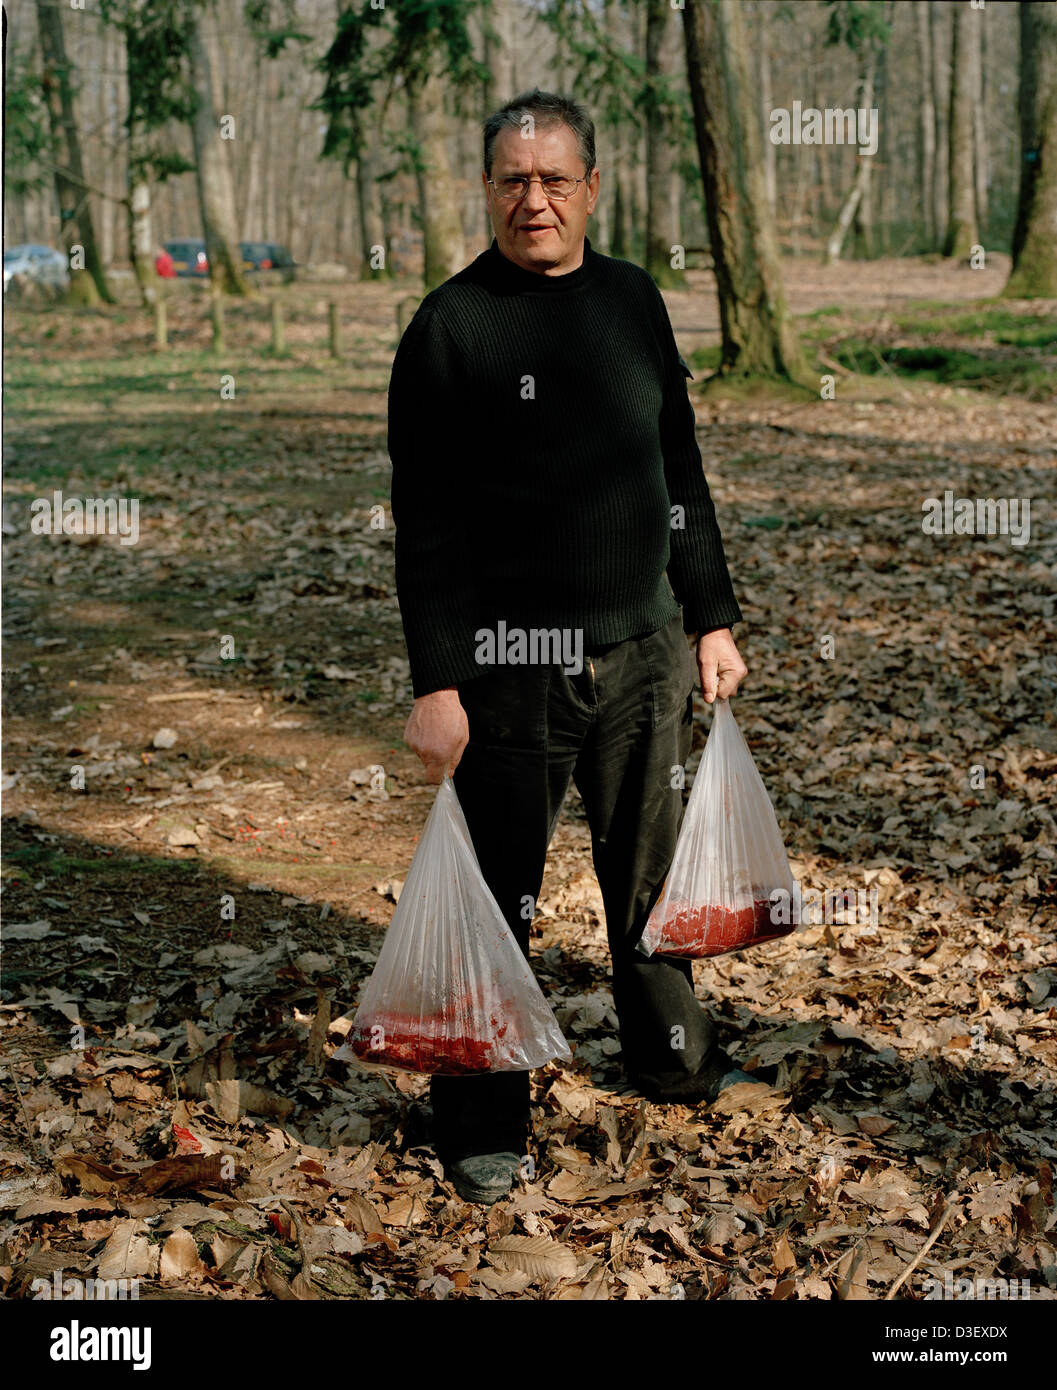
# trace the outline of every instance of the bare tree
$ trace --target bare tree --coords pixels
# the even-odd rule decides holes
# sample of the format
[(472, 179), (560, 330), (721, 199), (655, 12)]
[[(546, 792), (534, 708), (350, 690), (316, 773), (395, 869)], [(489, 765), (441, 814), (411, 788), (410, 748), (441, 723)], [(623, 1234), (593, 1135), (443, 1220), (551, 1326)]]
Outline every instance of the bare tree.
[(491, 0), (484, 14), (485, 60), (488, 71), (485, 100), (489, 112), (511, 100), (517, 92), (516, 49), (516, 0)]
[(974, 183), (973, 154), (974, 37), (978, 32), (969, 8), (958, 5), (953, 12), (949, 131), (949, 218), (943, 252), (946, 257), (964, 260), (979, 240)]
[(948, 173), (949, 149), (947, 135), (947, 110), (949, 95), (949, 82), (947, 58), (949, 25), (948, 20), (949, 5), (943, 0), (927, 0), (929, 7), (930, 45), (932, 65), (932, 104), (935, 126), (935, 157), (933, 192), (933, 202), (937, 244), (941, 242), (948, 224), (948, 208), (949, 180)]
[[(55, 184), (60, 210), (60, 233), (71, 269), (69, 296), (72, 302), (88, 305), (115, 301), (106, 281), (98, 250), (82, 159), (71, 77), (72, 68), (67, 58), (62, 21), (62, 10), (57, 0), (37, 0), (37, 13), (44, 68), (43, 83), (51, 129), (56, 148)], [(83, 263), (76, 249), (83, 248)]]
[(915, 7), (916, 39), (920, 95), (917, 135), (918, 172), (921, 202), (926, 239), (930, 247), (938, 243), (939, 232), (936, 220), (935, 181), (936, 146), (935, 113), (932, 97), (933, 70), (928, 0), (917, 0)]
[(225, 144), (221, 137), (215, 102), (212, 67), (202, 28), (204, 9), (196, 7), (189, 34), (191, 79), (197, 100), (191, 125), (196, 165), (196, 179), (211, 282), (215, 290), (241, 295), (250, 293), (243, 273), (232, 179)]
[(159, 286), (154, 264), (154, 243), (150, 159), (150, 140), (141, 116), (147, 99), (144, 91), (145, 73), (140, 51), (141, 34), (138, 24), (139, 10), (131, 4), (125, 14), (123, 24), (128, 94), (127, 202), (129, 254), (143, 305), (149, 307), (156, 302)]
[(1019, 8), (1021, 70), (1019, 100), (1021, 135), (1021, 177), (1017, 217), (1013, 240), (1013, 269), (1003, 293), (1010, 298), (1057, 298), (1057, 4), (1052, 0), (1032, 0)]
[(975, 198), (977, 222), (980, 233), (985, 234), (989, 219), (989, 192), (987, 94), (985, 78), (986, 40), (986, 12), (979, 10), (971, 10), (968, 17), (973, 37), (973, 112), (974, 122), (973, 145)]
[(671, 108), (674, 61), (669, 41), (675, 27), (671, 22), (672, 12), (668, 4), (651, 4), (646, 11), (646, 81), (644, 92), (646, 103), (646, 268), (659, 286), (670, 286), (682, 281), (671, 265), (671, 249), (676, 240), (671, 184), (676, 138)]
[(749, 78), (740, 8), (736, 0), (689, 0), (683, 12), (687, 67), (719, 299), (722, 342), (720, 374), (795, 378), (801, 369), (799, 344), (786, 305), (774, 227), (768, 210), (764, 181), (759, 119)]
[(406, 89), (410, 127), (418, 145), (415, 169), (423, 228), (424, 258), (424, 284), (427, 292), (458, 272), (465, 263), (465, 246), (447, 145), (447, 123), (444, 100), (445, 83), (436, 71), (436, 63), (427, 61), (427, 68), (407, 78)]
[[(772, 104), (771, 32), (766, 7), (757, 0), (755, 11), (759, 26), (759, 102), (762, 113), (764, 132), (768, 131)], [(763, 139), (765, 185), (768, 204), (772, 217), (777, 213), (777, 147), (768, 137)]]
[[(634, 155), (634, 135), (630, 129), (630, 121), (621, 117), (613, 119), (611, 115), (608, 121), (612, 143), (612, 173), (610, 179), (612, 193), (609, 202), (609, 233), (608, 250), (610, 255), (617, 258), (627, 258), (631, 253), (629, 220), (631, 203), (631, 167)], [(604, 26), (608, 42), (615, 51), (622, 47), (624, 25), (622, 21), (621, 0), (603, 0)], [(559, 37), (556, 41), (559, 54), (563, 49)], [(557, 7), (559, 11), (565, 7), (558, 2)]]
[[(846, 236), (862, 206), (869, 187), (872, 170), (872, 156), (860, 152), (857, 156), (856, 176), (840, 210), (835, 224), (827, 240), (823, 262), (828, 265), (838, 261)], [(861, 50), (858, 89), (858, 106), (869, 111), (873, 107), (876, 63), (876, 52), (872, 45), (867, 45)], [(859, 224), (865, 228), (869, 224), (864, 221)]]
[[(377, 130), (361, 143), (359, 155), (355, 161), (355, 177), (358, 218), (362, 251), (360, 267), (360, 279), (367, 279), (392, 275), (388, 252), (388, 239), (383, 211), (375, 150), (381, 136), (380, 126), (376, 121)], [(374, 247), (381, 247), (384, 253), (381, 264), (376, 270), (370, 265)], [(376, 118), (368, 111), (367, 120)]]

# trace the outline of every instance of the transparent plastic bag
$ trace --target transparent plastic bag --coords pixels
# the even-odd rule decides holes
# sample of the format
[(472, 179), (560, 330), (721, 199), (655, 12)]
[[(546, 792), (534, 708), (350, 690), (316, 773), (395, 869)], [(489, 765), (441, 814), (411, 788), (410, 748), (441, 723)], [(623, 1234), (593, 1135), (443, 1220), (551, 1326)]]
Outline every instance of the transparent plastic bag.
[(798, 914), (794, 883), (776, 817), (765, 787), (726, 699), (715, 701), (713, 722), (686, 808), (671, 868), (660, 897), (651, 913), (638, 948), (645, 955), (660, 954), (697, 958), (719, 955), (786, 935), (796, 929)]
[(573, 1056), (546, 999), (482, 875), (452, 780), (445, 776), (428, 817), (376, 965), (366, 985), (341, 1056), (416, 1071), (449, 1075), (533, 1069), (557, 1057), (570, 1062)]

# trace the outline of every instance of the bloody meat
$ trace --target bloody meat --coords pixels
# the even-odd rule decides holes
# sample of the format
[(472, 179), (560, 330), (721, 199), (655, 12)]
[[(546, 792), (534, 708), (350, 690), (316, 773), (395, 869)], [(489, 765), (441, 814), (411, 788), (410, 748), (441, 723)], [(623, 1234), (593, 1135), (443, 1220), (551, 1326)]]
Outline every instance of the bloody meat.
[[(466, 1036), (466, 1013), (454, 1016), (452, 1011), (419, 1018), (380, 1014), (350, 1032), (349, 1039), (353, 1051), (362, 1061), (432, 1074), (453, 1075), (475, 1074), (499, 1069), (509, 1044), (502, 1042), (508, 1031), (508, 1023), (500, 1025), (494, 1014), (489, 1021), (493, 1031), (489, 1037)], [(372, 1029), (378, 1026), (382, 1028), (381, 1047), (372, 1047)]]
[(697, 958), (719, 955), (781, 937), (794, 931), (794, 925), (785, 924), (776, 926), (772, 921), (770, 900), (758, 900), (741, 908), (713, 905), (693, 906), (684, 904), (672, 906), (660, 925), (661, 935), (654, 951), (659, 954)]

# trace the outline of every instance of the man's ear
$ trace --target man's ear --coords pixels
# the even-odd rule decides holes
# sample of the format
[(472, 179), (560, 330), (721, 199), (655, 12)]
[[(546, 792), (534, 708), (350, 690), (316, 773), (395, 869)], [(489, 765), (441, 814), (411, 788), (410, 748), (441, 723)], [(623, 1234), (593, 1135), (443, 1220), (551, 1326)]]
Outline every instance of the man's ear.
[(600, 172), (597, 165), (589, 177), (587, 186), (589, 195), (588, 202), (588, 212), (593, 213), (598, 198), (600, 182)]

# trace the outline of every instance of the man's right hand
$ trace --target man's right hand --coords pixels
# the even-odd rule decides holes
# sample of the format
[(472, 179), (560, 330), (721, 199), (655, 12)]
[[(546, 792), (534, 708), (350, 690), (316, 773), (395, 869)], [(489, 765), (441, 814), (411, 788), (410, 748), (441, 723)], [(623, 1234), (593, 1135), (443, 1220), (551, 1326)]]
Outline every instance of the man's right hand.
[(429, 782), (439, 784), (446, 774), (454, 773), (469, 740), (468, 721), (456, 688), (452, 687), (427, 694), (415, 700), (404, 734), (404, 740), (423, 762)]

